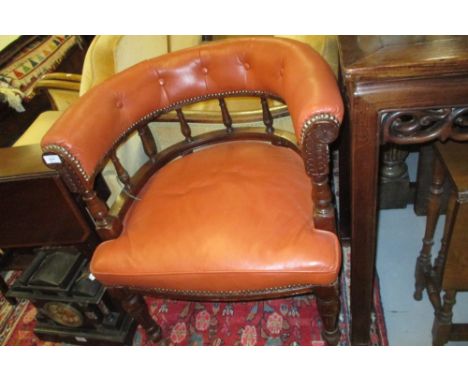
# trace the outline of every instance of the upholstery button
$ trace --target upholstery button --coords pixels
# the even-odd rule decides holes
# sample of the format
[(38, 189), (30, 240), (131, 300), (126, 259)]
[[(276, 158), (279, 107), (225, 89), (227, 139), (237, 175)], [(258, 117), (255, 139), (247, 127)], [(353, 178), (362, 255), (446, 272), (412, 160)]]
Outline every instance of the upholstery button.
[(204, 74), (207, 74), (208, 72), (208, 68), (204, 67), (202, 70)]
[(162, 79), (159, 79), (159, 83), (162, 87), (165, 83), (164, 79), (160, 78)]
[(119, 99), (116, 103), (116, 107), (119, 108), (119, 109), (123, 107), (123, 102), (120, 100)]
[(249, 70), (250, 68), (250, 64), (248, 63), (244, 63), (244, 66), (246, 70)]

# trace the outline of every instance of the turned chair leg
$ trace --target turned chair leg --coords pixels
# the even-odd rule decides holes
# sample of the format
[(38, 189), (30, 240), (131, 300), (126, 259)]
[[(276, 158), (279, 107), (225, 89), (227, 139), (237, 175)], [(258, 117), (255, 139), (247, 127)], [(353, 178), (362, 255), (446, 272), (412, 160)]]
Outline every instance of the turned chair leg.
[(340, 307), (339, 285), (338, 282), (331, 286), (315, 287), (314, 293), (316, 297), (317, 307), (323, 324), (322, 337), (328, 345), (337, 345), (340, 339), (340, 332), (338, 324)]
[(110, 294), (118, 301), (120, 302), (123, 309), (139, 324), (143, 327), (150, 341), (156, 342), (162, 338), (162, 331), (159, 325), (154, 321), (149, 312), (147, 304), (141, 295), (121, 288), (114, 288), (109, 290)]
[(418, 301), (422, 299), (422, 293), (425, 287), (427, 286), (426, 281), (432, 270), (431, 255), (431, 251), (433, 244), (433, 238), (438, 219), (440, 214), (441, 196), (443, 189), (443, 185), (445, 178), (445, 171), (440, 160), (436, 157), (434, 161), (433, 175), (428, 204), (427, 213), (427, 220), (425, 234), (423, 240), (423, 246), (421, 250), (420, 255), (417, 259), (415, 271), (415, 286), (414, 299)]

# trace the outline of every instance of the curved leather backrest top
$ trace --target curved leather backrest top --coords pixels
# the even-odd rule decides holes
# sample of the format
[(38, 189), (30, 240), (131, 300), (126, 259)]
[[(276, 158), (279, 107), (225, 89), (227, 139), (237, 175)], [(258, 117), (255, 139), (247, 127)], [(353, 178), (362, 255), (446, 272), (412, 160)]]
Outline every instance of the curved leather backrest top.
[(58, 152), (72, 160), (80, 169), (80, 173), (86, 181), (92, 180), (96, 169), (113, 145), (139, 123), (152, 118), (155, 112), (188, 101), (194, 101), (221, 94), (234, 95), (256, 92), (276, 95), (282, 98), (288, 106), (298, 141), (305, 122), (317, 113), (330, 113), (341, 122), (343, 113), (343, 105), (334, 75), (322, 57), (306, 44), (288, 39), (268, 37), (254, 37), (228, 40), (202, 45), (172, 53), (142, 62), (112, 77), (90, 90), (65, 112), (44, 137), (41, 143), (44, 151)]

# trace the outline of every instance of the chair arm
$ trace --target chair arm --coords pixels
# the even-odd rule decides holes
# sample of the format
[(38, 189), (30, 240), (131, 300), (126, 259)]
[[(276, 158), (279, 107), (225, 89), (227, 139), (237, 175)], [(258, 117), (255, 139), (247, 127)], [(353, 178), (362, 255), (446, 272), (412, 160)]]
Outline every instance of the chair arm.
[(316, 115), (307, 122), (303, 131), (302, 143), (301, 147), (306, 171), (313, 183), (312, 196), (314, 207), (313, 216), (314, 224), (316, 228), (332, 232), (336, 232), (335, 212), (332, 203), (332, 195), (329, 183), (330, 157), (329, 152), (329, 144), (333, 142), (338, 136), (340, 123), (332, 114), (321, 114)]
[(79, 96), (81, 75), (55, 72), (56, 73), (49, 73), (42, 76), (34, 85), (33, 90), (33, 94), (37, 94), (39, 92), (45, 92), (47, 95), (51, 103), (52, 109), (57, 110), (64, 110), (68, 108), (70, 104), (74, 103)]
[(58, 80), (59, 79), (41, 79), (35, 83), (34, 88), (34, 93), (38, 90), (48, 90), (52, 89), (59, 90), (68, 90), (76, 92), (79, 92), (80, 87), (80, 83), (78, 82)]
[(70, 82), (75, 82), (80, 83), (82, 78), (83, 77), (79, 74), (70, 73), (56, 72), (50, 72), (52, 73), (47, 73), (43, 75), (40, 79), (41, 80), (58, 80)]
[(79, 91), (81, 82), (82, 76), (78, 74), (57, 72), (48, 73), (41, 76), (39, 80), (34, 84), (34, 92), (40, 89), (47, 89), (66, 90)]

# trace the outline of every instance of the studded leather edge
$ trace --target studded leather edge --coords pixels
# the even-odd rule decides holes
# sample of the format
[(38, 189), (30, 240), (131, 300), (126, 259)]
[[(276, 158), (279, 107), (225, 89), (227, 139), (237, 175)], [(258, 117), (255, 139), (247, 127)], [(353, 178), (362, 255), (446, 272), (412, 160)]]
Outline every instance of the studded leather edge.
[(47, 145), (43, 148), (43, 152), (52, 152), (64, 157), (78, 169), (79, 174), (88, 182), (90, 178), (84, 169), (79, 160), (64, 147), (57, 145), (53, 144), (51, 145)]
[(306, 135), (308, 131), (315, 123), (320, 122), (330, 122), (330, 121), (334, 123), (338, 126), (340, 125), (338, 118), (334, 115), (330, 113), (317, 113), (308, 118), (304, 123), (302, 128), (301, 137), (301, 144), (302, 144)]
[[(163, 288), (144, 288), (132, 285), (109, 285), (103, 284), (108, 287), (113, 288), (125, 288), (143, 292), (165, 295), (172, 295), (200, 297), (222, 297), (220, 298), (235, 296), (246, 296), (244, 297), (254, 296), (271, 293), (282, 293), (305, 290), (323, 286), (325, 285), (305, 284), (295, 284), (284, 286), (274, 287), (256, 290), (244, 290), (222, 291), (189, 290), (182, 290)], [(334, 285), (336, 282), (326, 285)]]

